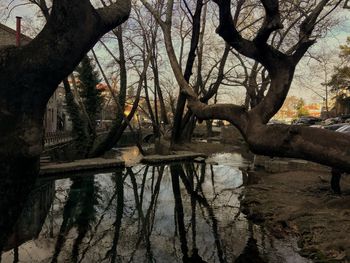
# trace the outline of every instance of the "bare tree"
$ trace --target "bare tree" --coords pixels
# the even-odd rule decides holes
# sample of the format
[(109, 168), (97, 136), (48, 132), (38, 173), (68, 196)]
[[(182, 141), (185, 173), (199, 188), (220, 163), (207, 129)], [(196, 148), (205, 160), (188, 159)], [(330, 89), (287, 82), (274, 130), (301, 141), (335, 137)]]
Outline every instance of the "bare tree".
[(258, 27), (258, 31), (249, 38), (241, 34), (234, 23), (234, 17), (239, 16), (239, 12), (233, 16), (231, 12), (231, 0), (219, 0), (213, 1), (219, 6), (219, 25), (216, 32), (232, 47), (241, 54), (260, 63), (267, 70), (270, 80), (270, 86), (263, 99), (255, 107), (250, 110), (244, 106), (231, 104), (206, 105), (200, 102), (197, 96), (184, 77), (175, 55), (171, 37), (171, 28), (173, 1), (168, 1), (165, 21), (147, 1), (141, 0), (144, 4), (157, 19), (163, 30), (164, 38), (170, 62), (182, 93), (186, 94), (189, 108), (200, 120), (211, 119), (220, 119), (229, 121), (240, 130), (251, 149), (255, 153), (276, 156), (296, 157), (318, 162), (327, 165), (340, 167), (345, 170), (350, 171), (349, 139), (348, 135), (336, 134), (325, 130), (306, 127), (282, 125), (267, 126), (266, 124), (277, 112), (281, 107), (289, 91), (297, 64), (303, 57), (307, 51), (316, 41), (313, 34), (316, 24), (323, 20), (333, 10), (342, 2), (338, 1), (333, 5), (328, 5), (330, 1), (324, 0), (319, 2), (316, 6), (304, 13), (300, 23), (295, 25), (298, 29), (298, 35), (297, 42), (293, 44), (292, 49), (285, 51), (278, 50), (270, 44), (269, 40), (273, 33), (283, 28), (281, 17), (279, 1), (260, 0), (265, 13), (263, 21)]

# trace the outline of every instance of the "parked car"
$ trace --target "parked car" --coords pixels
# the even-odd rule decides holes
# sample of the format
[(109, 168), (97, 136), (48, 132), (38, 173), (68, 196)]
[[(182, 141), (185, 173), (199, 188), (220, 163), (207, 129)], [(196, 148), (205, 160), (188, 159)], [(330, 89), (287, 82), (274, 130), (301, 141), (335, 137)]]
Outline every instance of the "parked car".
[(336, 117), (342, 122), (346, 122), (349, 118), (350, 120), (350, 115), (348, 114), (347, 115), (343, 115)]
[(336, 130), (336, 132), (347, 133), (345, 134), (350, 134), (350, 125), (348, 124), (345, 125)]
[(325, 120), (324, 121), (325, 125), (331, 125), (339, 123), (339, 119), (335, 118), (329, 118)]
[(321, 122), (321, 119), (316, 117), (304, 116), (306, 117), (301, 117), (293, 122), (292, 124), (297, 125), (313, 125), (319, 122)]
[(268, 125), (283, 124), (287, 124), (285, 122), (278, 120), (271, 120), (266, 124)]
[(336, 124), (328, 125), (324, 126), (324, 129), (326, 129), (330, 130), (335, 131), (340, 128), (348, 124), (345, 123), (340, 123)]

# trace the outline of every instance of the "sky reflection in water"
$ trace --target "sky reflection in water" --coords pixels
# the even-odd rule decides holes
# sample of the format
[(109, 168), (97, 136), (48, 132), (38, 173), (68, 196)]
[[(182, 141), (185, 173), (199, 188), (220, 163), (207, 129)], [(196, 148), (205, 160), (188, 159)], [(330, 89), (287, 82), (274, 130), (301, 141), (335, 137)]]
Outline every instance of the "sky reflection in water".
[[(225, 164), (215, 165), (192, 163), (186, 163), (158, 166), (139, 165), (123, 170), (119, 170), (112, 174), (99, 174), (92, 176), (82, 176), (52, 181), (38, 180), (34, 191), (27, 198), (27, 203), (13, 232), (8, 237), (3, 249), (2, 262), (67, 262), (264, 262), (259, 255), (257, 242), (251, 238), (253, 231), (259, 232), (262, 241), (265, 235), (259, 230), (254, 230), (253, 225), (246, 221), (239, 211), (241, 191), (247, 175), (236, 167), (242, 166), (243, 158), (231, 155), (231, 162), (234, 166), (229, 165), (230, 155), (222, 155)], [(254, 257), (254, 261), (244, 258), (247, 254)], [(212, 156), (215, 163), (221, 156)]]

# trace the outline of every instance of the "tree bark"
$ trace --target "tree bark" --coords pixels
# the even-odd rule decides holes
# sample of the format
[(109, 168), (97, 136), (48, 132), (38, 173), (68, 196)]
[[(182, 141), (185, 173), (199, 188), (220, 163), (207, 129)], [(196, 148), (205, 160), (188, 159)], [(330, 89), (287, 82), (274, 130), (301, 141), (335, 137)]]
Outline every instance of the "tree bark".
[(300, 158), (339, 168), (347, 172), (350, 172), (350, 144), (349, 135), (333, 132), (326, 130), (299, 126), (277, 125), (265, 125), (281, 107), (286, 97), (292, 82), (296, 65), (308, 49), (315, 41), (310, 38), (317, 19), (328, 1), (320, 1), (300, 25), (299, 41), (293, 54), (285, 54), (266, 43), (271, 33), (281, 27), (278, 11), (278, 1), (262, 1), (266, 12), (265, 21), (253, 41), (244, 39), (235, 28), (231, 13), (231, 0), (215, 0), (219, 7), (220, 23), (217, 32), (230, 45), (240, 53), (259, 62), (267, 69), (271, 82), (269, 90), (264, 98), (251, 110), (235, 105), (223, 104), (208, 106), (200, 103), (198, 99), (194, 98), (188, 88), (184, 88), (188, 95), (188, 103), (189, 107), (199, 119), (220, 119), (229, 121), (239, 129), (253, 152), (257, 154), (285, 157)]
[[(193, 24), (191, 40), (190, 51), (189, 51), (185, 70), (184, 74), (184, 78), (188, 84), (189, 83), (193, 68), (196, 56), (196, 52), (200, 38), (201, 18), (203, 4), (203, 0), (197, 0), (196, 10), (192, 18), (193, 20)], [(186, 95), (182, 91), (180, 87), (177, 105), (174, 117), (172, 135), (172, 143), (180, 143), (182, 140), (182, 120), (186, 103)]]
[(128, 18), (130, 10), (130, 1), (119, 1), (105, 8), (95, 9), (87, 0), (55, 0), (52, 7), (52, 11), (44, 28), (29, 44), (21, 47), (9, 47), (0, 49), (0, 128), (0, 156), (2, 164), (1, 175), (7, 175), (26, 171), (23, 176), (28, 173), (35, 174), (38, 170), (39, 164), (38, 160), (43, 148), (43, 120), (46, 104), (62, 79), (72, 72), (84, 56), (93, 46), (103, 34), (122, 23)]

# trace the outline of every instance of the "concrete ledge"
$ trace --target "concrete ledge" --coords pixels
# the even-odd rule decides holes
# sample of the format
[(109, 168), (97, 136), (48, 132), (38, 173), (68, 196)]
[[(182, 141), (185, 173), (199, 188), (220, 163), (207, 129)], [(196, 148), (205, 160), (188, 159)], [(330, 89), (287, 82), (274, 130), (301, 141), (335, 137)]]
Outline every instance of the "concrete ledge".
[(313, 162), (298, 159), (282, 158), (273, 158), (266, 156), (259, 155), (255, 155), (255, 159), (254, 163), (256, 167), (264, 167), (267, 172), (274, 173), (285, 172), (289, 171), (302, 170), (316, 170), (314, 171), (323, 170), (330, 170), (330, 168)]
[(207, 158), (206, 154), (201, 153), (197, 153), (184, 151), (174, 152), (174, 154), (170, 155), (152, 155), (144, 157), (141, 160), (142, 163), (147, 164), (161, 164), (174, 162), (183, 161), (192, 161), (197, 158), (199, 157), (203, 158)]
[(58, 174), (66, 173), (83, 172), (111, 168), (124, 167), (125, 165), (124, 161), (119, 159), (112, 159), (96, 158), (92, 158), (94, 159), (89, 159), (77, 160), (73, 162), (47, 165), (41, 167), (39, 175), (42, 176)]
[(289, 163), (288, 161), (274, 160), (270, 160), (272, 161), (266, 161), (265, 164), (265, 170), (268, 172), (275, 173), (282, 172), (286, 172), (290, 170)]

